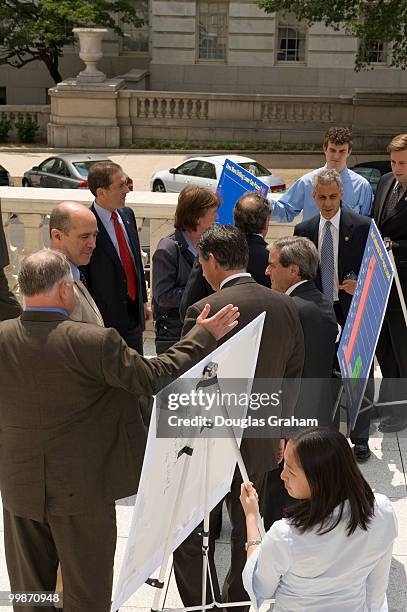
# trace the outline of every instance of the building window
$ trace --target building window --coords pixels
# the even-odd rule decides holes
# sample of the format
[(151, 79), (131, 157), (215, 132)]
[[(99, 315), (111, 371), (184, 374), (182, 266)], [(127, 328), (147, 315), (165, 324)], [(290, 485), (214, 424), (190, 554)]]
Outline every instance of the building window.
[(198, 52), (198, 60), (216, 60), (225, 61), (227, 52), (228, 30), (228, 2), (222, 1), (198, 1), (198, 37), (199, 41)]
[(369, 63), (382, 64), (387, 64), (387, 44), (381, 41), (375, 41), (366, 45), (364, 45), (360, 40), (360, 55), (364, 61)]
[(149, 4), (148, 0), (133, 0), (137, 11), (137, 15), (144, 20), (144, 24), (139, 29), (129, 24), (122, 24), (122, 28), (124, 32), (124, 36), (122, 37), (121, 50), (124, 53), (149, 53)]
[(284, 16), (279, 20), (278, 31), (277, 62), (305, 62), (306, 34), (306, 28), (298, 23), (295, 19), (288, 16)]
[(0, 105), (5, 105), (7, 104), (6, 87), (1, 87), (0, 85)]

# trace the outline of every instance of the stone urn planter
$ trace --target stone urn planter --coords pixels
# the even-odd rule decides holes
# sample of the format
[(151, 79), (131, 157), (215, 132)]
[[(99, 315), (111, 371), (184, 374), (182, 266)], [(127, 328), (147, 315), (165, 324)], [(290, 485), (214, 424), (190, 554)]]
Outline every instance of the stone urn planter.
[(78, 83), (100, 83), (106, 81), (106, 75), (96, 68), (97, 62), (103, 57), (102, 48), (102, 41), (103, 35), (109, 31), (105, 28), (74, 28), (73, 32), (78, 35), (80, 46), (79, 56), (86, 65), (86, 69), (79, 73), (76, 79)]

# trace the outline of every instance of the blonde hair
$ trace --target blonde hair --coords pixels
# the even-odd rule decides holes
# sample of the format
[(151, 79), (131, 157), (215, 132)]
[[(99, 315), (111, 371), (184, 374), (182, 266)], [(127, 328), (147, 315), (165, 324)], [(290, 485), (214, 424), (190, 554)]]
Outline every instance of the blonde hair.
[(407, 150), (407, 134), (402, 134), (395, 136), (391, 141), (387, 147), (387, 152), (400, 151)]

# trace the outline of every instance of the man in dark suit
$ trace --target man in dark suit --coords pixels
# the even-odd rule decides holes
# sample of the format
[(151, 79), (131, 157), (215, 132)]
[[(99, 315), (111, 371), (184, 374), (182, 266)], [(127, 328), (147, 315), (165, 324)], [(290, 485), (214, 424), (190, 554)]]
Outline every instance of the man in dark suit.
[(21, 314), (21, 308), (17, 300), (9, 288), (7, 280), (3, 269), (9, 265), (9, 261), (7, 245), (4, 232), (2, 220), (1, 207), (0, 209), (0, 321), (17, 317)]
[[(392, 139), (388, 147), (393, 172), (383, 176), (378, 185), (373, 206), (373, 216), (383, 238), (389, 238), (392, 242), (392, 249), (405, 301), (407, 298), (407, 134), (400, 134)], [(380, 391), (379, 401), (407, 400), (407, 336), (406, 323), (403, 316), (400, 299), (394, 282), (392, 287), (382, 328), (377, 347), (376, 353), (380, 366), (383, 379)], [(381, 421), (379, 429), (384, 432), (392, 432), (401, 430), (407, 427), (407, 403), (389, 408), (384, 411), (385, 416)]]
[[(0, 327), (0, 353), (10, 355), (0, 363), (0, 486), (4, 509), (4, 532), (6, 559), (12, 591), (54, 591), (58, 559), (62, 568), (65, 612), (108, 612), (110, 608), (116, 533), (115, 500), (136, 493), (145, 449), (146, 427), (141, 410), (141, 400), (147, 400), (172, 378), (187, 370), (216, 346), (216, 340), (235, 326), (236, 310), (230, 307), (207, 320), (208, 307), (194, 329), (177, 346), (162, 356), (148, 360), (129, 348), (115, 330), (71, 321), (69, 315), (75, 305), (72, 271), (66, 257), (60, 252), (45, 249), (24, 259), (19, 276), (20, 287), (27, 306), (20, 318), (2, 323)], [(16, 609), (26, 612), (46, 611), (52, 608), (27, 606)]]
[[(266, 198), (257, 192), (247, 192), (237, 202), (233, 212), (235, 225), (246, 235), (249, 251), (249, 259), (247, 269), (256, 282), (270, 288), (270, 279), (265, 273), (268, 262), (267, 244), (265, 240), (268, 231), (271, 212), (270, 206)], [(180, 304), (180, 311), (181, 319), (184, 319), (188, 307), (204, 297), (212, 294), (213, 290), (202, 274), (202, 268), (197, 257), (194, 263)]]
[[(318, 250), (320, 259), (320, 269), (316, 284), (333, 304), (338, 324), (343, 328), (345, 324), (356, 285), (357, 277), (362, 261), (370, 226), (370, 219), (341, 207), (341, 199), (343, 195), (342, 182), (339, 174), (334, 170), (323, 169), (313, 177), (314, 199), (320, 211), (319, 215), (297, 225), (294, 230), (294, 235), (307, 237), (314, 243)], [(371, 454), (368, 444), (370, 417), (368, 412), (362, 412), (359, 417), (351, 436), (351, 440), (354, 444), (354, 453), (357, 460), (362, 461), (367, 460)]]
[[(215, 313), (233, 298), (239, 306), (240, 316), (236, 330), (240, 329), (265, 310), (266, 316), (255, 374), (255, 380), (252, 392), (269, 392), (276, 386), (280, 390), (282, 378), (295, 379), (301, 376), (304, 358), (304, 339), (296, 307), (291, 299), (257, 283), (246, 270), (249, 256), (246, 238), (240, 230), (232, 225), (214, 225), (202, 235), (199, 244), (199, 257), (204, 276), (216, 292), (190, 307), (185, 318), (183, 333), (189, 332), (207, 302)], [(236, 470), (226, 502), (232, 525), (231, 544), (231, 565), (223, 587), (222, 596), (223, 602), (242, 601), (247, 600), (248, 596), (243, 586), (241, 574), (246, 561), (245, 544), (246, 533), (244, 515), (239, 502), (241, 478)], [(262, 502), (266, 472), (278, 467), (284, 447), (283, 431), (279, 428), (274, 432), (263, 429), (258, 438), (249, 437), (246, 432), (241, 443), (241, 453), (251, 481), (257, 484), (256, 489)], [(174, 569), (177, 584), (184, 606), (200, 605), (201, 601), (202, 557), (202, 536), (198, 530), (194, 531), (174, 553)], [(215, 541), (213, 532), (216, 527), (221, 506), (221, 502), (210, 514), (209, 559), (215, 596), (219, 597), (219, 588), (213, 558)], [(283, 397), (283, 406), (279, 408), (287, 419), (293, 415), (298, 395), (298, 385), (291, 385)], [(255, 417), (275, 414), (276, 408), (268, 406), (256, 412)]]
[(90, 262), (83, 270), (86, 277), (88, 288), (100, 311), (106, 327), (114, 327), (130, 347), (142, 354), (144, 322), (152, 318), (151, 310), (147, 305), (147, 296), (138, 235), (135, 217), (131, 208), (125, 208), (125, 198), (129, 190), (126, 177), (120, 166), (112, 162), (103, 162), (92, 165), (88, 177), (88, 186), (95, 198), (91, 208), (96, 217), (99, 231), (95, 248)]
[[(269, 248), (269, 263), (266, 272), (271, 278), (273, 289), (291, 296), (297, 307), (304, 335), (305, 355), (299, 398), (295, 410), (295, 416), (299, 418), (317, 418), (320, 426), (328, 426), (332, 423), (333, 403), (331, 384), (335, 355), (335, 344), (338, 333), (338, 326), (332, 305), (316, 286), (314, 280), (317, 274), (319, 261), (318, 252), (314, 244), (308, 238), (288, 236), (274, 241)], [(284, 508), (294, 502), (285, 489), (281, 476), (282, 467), (268, 473), (263, 517), (266, 531), (277, 520), (282, 518)]]

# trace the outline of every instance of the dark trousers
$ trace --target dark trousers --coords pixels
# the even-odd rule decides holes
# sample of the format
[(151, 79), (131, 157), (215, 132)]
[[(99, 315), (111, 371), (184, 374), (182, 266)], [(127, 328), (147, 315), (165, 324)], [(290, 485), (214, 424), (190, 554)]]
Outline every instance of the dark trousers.
[[(244, 513), (239, 499), (242, 480), (237, 469), (231, 483), (231, 490), (225, 498), (226, 505), (232, 526), (231, 539), (231, 564), (222, 589), (222, 599), (223, 603), (242, 601), (248, 601), (249, 597), (243, 586), (242, 573), (247, 557), (245, 549), (246, 535), (246, 522)], [(202, 577), (202, 536), (203, 524), (196, 528), (174, 552), (174, 573), (179, 593), (185, 607), (201, 605)], [(214, 560), (215, 541), (214, 537), (219, 516), (222, 511), (222, 501), (210, 512), (210, 529), (208, 558), (214, 590), (215, 599), (220, 602), (220, 590)], [(265, 473), (249, 476), (259, 495), (259, 499), (261, 506), (264, 492)], [(250, 606), (232, 607), (234, 612), (248, 612)], [(212, 601), (209, 579), (207, 585), (207, 604)]]
[[(4, 539), (7, 567), (12, 591), (55, 591), (58, 560), (61, 565), (63, 584), (63, 612), (109, 612), (111, 605), (111, 595), (113, 579), (113, 568), (116, 540), (116, 520), (115, 505), (112, 503), (88, 514), (65, 516), (48, 515), (43, 522), (15, 516), (3, 508), (4, 520)], [(15, 606), (15, 612), (51, 612), (52, 606)]]
[(129, 323), (127, 331), (125, 336), (123, 337), (129, 347), (137, 351), (141, 355), (143, 355), (143, 330), (140, 321), (139, 312), (137, 303), (133, 302), (128, 297), (128, 311)]
[(281, 478), (281, 474), (284, 468), (284, 461), (279, 466), (279, 467), (267, 473), (266, 484), (263, 506), (263, 517), (265, 530), (268, 531), (273, 523), (283, 518), (284, 514), (284, 508), (297, 502), (289, 495)]
[[(379, 394), (379, 402), (386, 402), (407, 399), (407, 330), (404, 318), (401, 310), (387, 310), (384, 320), (376, 351), (383, 378)], [(405, 404), (401, 404), (396, 406), (383, 407), (382, 413), (386, 416), (407, 417), (407, 400)]]

